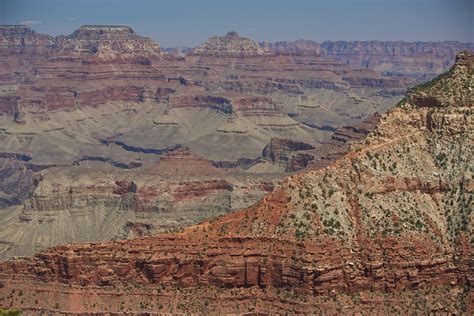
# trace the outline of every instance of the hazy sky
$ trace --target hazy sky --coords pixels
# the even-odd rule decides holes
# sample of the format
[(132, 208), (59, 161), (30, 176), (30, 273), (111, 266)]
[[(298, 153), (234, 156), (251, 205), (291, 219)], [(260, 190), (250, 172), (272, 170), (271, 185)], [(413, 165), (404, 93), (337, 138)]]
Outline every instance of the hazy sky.
[(128, 1), (112, 0), (0, 0), (0, 24), (28, 24), (37, 31), (53, 35), (70, 34), (81, 24), (122, 24), (132, 26), (137, 33), (152, 38), (165, 47), (176, 46), (195, 46), (211, 36), (223, 34), (230, 30), (236, 30), (242, 35), (261, 41), (293, 40), (302, 38), (319, 41), (330, 40), (385, 40), (426, 41), (447, 40), (474, 41), (474, 0), (154, 0), (133, 0)]

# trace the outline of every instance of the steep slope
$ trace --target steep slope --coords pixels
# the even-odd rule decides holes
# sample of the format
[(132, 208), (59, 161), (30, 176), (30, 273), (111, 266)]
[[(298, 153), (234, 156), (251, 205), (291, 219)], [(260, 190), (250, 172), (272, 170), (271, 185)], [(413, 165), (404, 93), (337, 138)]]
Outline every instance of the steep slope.
[(270, 194), (253, 207), (176, 233), (116, 242), (59, 246), (29, 258), (16, 258), (0, 264), (1, 305), (19, 307), (32, 313), (60, 311), (78, 313), (88, 311), (141, 312), (260, 313), (343, 313), (356, 312), (384, 314), (417, 313), (473, 313), (472, 221), (473, 87), (474, 59), (468, 52), (458, 55), (454, 67), (446, 74), (425, 85), (412, 89), (400, 104), (382, 116), (376, 128), (364, 139), (352, 145), (349, 152), (327, 168), (287, 178)]

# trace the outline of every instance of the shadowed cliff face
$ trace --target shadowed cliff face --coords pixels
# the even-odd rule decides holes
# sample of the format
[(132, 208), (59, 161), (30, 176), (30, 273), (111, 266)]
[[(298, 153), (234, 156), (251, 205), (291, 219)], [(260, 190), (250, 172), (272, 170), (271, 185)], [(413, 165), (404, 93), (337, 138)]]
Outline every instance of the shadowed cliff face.
[[(296, 313), (346, 313), (351, 312), (395, 314), (406, 313), (473, 313), (473, 294), (470, 288), (473, 274), (472, 259), (472, 165), (473, 143), (472, 94), (474, 59), (468, 52), (459, 55), (453, 68), (446, 74), (425, 85), (414, 88), (400, 104), (383, 115), (375, 128), (366, 138), (352, 144), (348, 153), (326, 168), (286, 178), (269, 194), (253, 207), (174, 233), (127, 241), (91, 244), (73, 244), (56, 247), (29, 258), (18, 258), (0, 263), (0, 274), (3, 286), (0, 290), (2, 305), (19, 307), (29, 311), (106, 312), (138, 312), (243, 313), (247, 312)], [(424, 102), (429, 97), (437, 102)], [(47, 297), (54, 297), (55, 305)]]

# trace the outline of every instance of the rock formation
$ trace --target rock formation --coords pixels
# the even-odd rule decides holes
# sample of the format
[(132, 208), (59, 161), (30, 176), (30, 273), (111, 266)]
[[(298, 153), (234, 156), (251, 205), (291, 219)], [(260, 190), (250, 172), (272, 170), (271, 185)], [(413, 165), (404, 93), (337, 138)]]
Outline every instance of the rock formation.
[(0, 208), (3, 207), (19, 204), (29, 196), (35, 185), (34, 176), (34, 172), (31, 167), (27, 162), (19, 160), (14, 160), (10, 159), (9, 155), (0, 155)]
[(84, 25), (68, 36), (61, 36), (56, 39), (58, 47), (66, 51), (72, 51), (79, 54), (95, 55), (102, 58), (111, 57), (117, 57), (122, 58), (142, 56), (153, 57), (158, 57), (162, 55), (161, 47), (150, 39), (139, 36), (129, 26), (113, 25)]
[(234, 31), (229, 32), (224, 36), (219, 37), (219, 36), (209, 38), (206, 42), (197, 47), (192, 50), (193, 55), (222, 56), (251, 56), (260, 55), (264, 53), (263, 49), (255, 42), (250, 39), (244, 37), (240, 37), (238, 33)]
[(265, 52), (270, 52), (280, 54), (289, 54), (317, 56), (327, 59), (331, 59), (356, 68), (369, 68), (387, 76), (409, 76), (420, 79), (433, 77), (451, 66), (456, 54), (464, 49), (474, 53), (474, 43), (447, 42), (395, 42), (373, 41), (326, 41), (322, 43), (306, 40), (298, 40), (293, 42), (259, 43)]
[[(232, 33), (225, 37), (208, 42), (214, 48), (201, 53), (176, 56), (164, 54), (156, 43), (135, 33), (129, 26), (82, 26), (70, 35), (54, 37), (38, 33), (24, 26), (0, 26), (0, 183), (1, 225), (8, 228), (0, 231), (0, 254), (3, 258), (28, 254), (59, 243), (78, 241), (100, 241), (144, 235), (176, 229), (253, 204), (273, 187), (274, 181), (290, 172), (313, 170), (326, 166), (345, 153), (351, 141), (367, 135), (379, 120), (369, 121), (374, 112), (383, 113), (401, 99), (404, 92), (416, 79), (405, 73), (389, 76), (361, 64), (362, 69), (347, 65), (346, 60), (295, 51), (286, 53), (263, 52), (254, 42)], [(384, 55), (383, 60), (409, 62), (413, 55)], [(439, 54), (444, 61), (446, 49), (433, 44), (433, 53), (418, 56), (423, 58)], [(416, 69), (421, 74), (440, 70), (422, 62)], [(273, 142), (276, 146), (269, 150), (267, 158), (262, 159), (262, 150)], [(314, 149), (298, 150), (298, 142)], [(354, 48), (343, 56), (357, 55), (358, 49)], [(313, 45), (302, 43), (305, 51), (310, 51)]]
[(328, 167), (287, 178), (257, 204), (247, 209), (173, 233), (126, 241), (58, 246), (28, 258), (16, 258), (0, 263), (0, 301), (3, 307), (18, 307), (29, 312), (118, 312), (141, 313), (155, 312), (214, 313), (339, 313), (360, 312), (364, 314), (438, 313), (471, 314), (474, 309), (471, 285), (473, 281), (472, 248), (472, 167), (473, 142), (472, 95), (474, 59), (467, 51), (458, 55), (455, 65), (448, 73), (410, 91), (402, 102), (382, 116), (374, 131), (350, 146), (349, 152)]
[(269, 42), (263, 42), (259, 44), (265, 52), (269, 52), (279, 54), (289, 54), (302, 55), (321, 56), (321, 45), (316, 42), (308, 40), (297, 40), (295, 41), (282, 41), (273, 43)]
[(112, 25), (83, 25), (70, 35), (66, 36), (59, 36), (55, 38), (48, 35), (40, 34), (23, 25), (0, 25), (0, 50), (13, 51), (24, 53), (34, 51), (44, 53), (48, 52), (54, 54), (61, 51), (64, 54), (69, 55), (74, 54), (78, 55), (95, 56), (103, 58), (115, 58), (160, 57), (162, 54), (161, 47), (150, 39), (137, 35), (130, 26)]
[(310, 150), (315, 148), (311, 145), (303, 142), (299, 142), (287, 139), (279, 139), (273, 138), (264, 148), (262, 154), (263, 159), (269, 160), (275, 163), (283, 162), (285, 165), (285, 171), (289, 172), (293, 171), (297, 171), (306, 168), (308, 165), (309, 161), (314, 160), (314, 156), (308, 153), (304, 153), (300, 152)]
[(96, 159), (83, 160), (75, 167), (51, 167), (35, 174), (26, 168), (22, 176), (13, 168), (21, 168), (21, 163), (7, 164), (0, 172), (3, 178), (0, 187), (4, 192), (1, 197), (0, 203), (10, 206), (22, 198), (22, 206), (13, 206), (3, 210), (0, 224), (6, 228), (0, 232), (0, 257), (6, 258), (15, 255), (31, 255), (42, 249), (55, 245), (73, 241), (81, 242), (120, 239), (149, 235), (159, 232), (176, 230), (256, 203), (262, 196), (270, 191), (275, 176), (247, 175), (243, 180), (236, 169), (227, 170), (214, 167), (213, 162), (194, 155), (187, 149), (179, 148), (160, 158), (159, 162), (147, 167), (122, 168), (101, 166), (101, 162)]
[(6, 50), (4, 49), (13, 50), (18, 53), (22, 52), (26, 49), (42, 50), (49, 47), (53, 47), (55, 45), (54, 38), (50, 36), (38, 33), (24, 25), (0, 25), (0, 50)]

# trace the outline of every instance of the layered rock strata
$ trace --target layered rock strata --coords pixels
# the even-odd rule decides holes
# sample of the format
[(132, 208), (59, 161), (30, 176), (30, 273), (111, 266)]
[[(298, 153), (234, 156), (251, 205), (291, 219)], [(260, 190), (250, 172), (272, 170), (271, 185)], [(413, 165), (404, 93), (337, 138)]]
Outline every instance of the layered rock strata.
[(202, 55), (231, 56), (251, 56), (260, 55), (264, 53), (263, 49), (255, 42), (250, 39), (244, 37), (240, 37), (238, 33), (234, 31), (228, 32), (225, 36), (219, 37), (219, 36), (210, 38), (204, 43), (197, 47), (192, 50), (192, 55)]
[[(17, 258), (1, 263), (1, 299), (4, 306), (17, 306), (29, 311), (70, 312), (112, 312), (263, 313), (343, 313), (352, 312), (389, 314), (412, 313), (473, 313), (473, 293), (470, 287), (473, 281), (471, 229), (473, 131), (472, 110), (474, 104), (472, 97), (474, 58), (466, 52), (459, 55), (450, 72), (423, 86), (413, 89), (399, 105), (382, 116), (374, 131), (364, 139), (351, 145), (350, 152), (326, 168), (286, 178), (275, 190), (252, 207), (175, 233), (119, 242), (59, 246), (29, 258)], [(55, 297), (54, 305), (47, 297)]]
[(273, 138), (271, 142), (264, 147), (262, 154), (262, 158), (269, 160), (275, 163), (279, 163), (281, 162), (285, 164), (285, 171), (289, 172), (293, 171), (297, 171), (306, 168), (308, 165), (309, 161), (314, 160), (314, 156), (309, 153), (301, 152), (313, 149), (315, 148), (311, 145), (303, 142), (299, 142), (287, 139), (277, 139)]
[(428, 78), (447, 70), (451, 66), (456, 54), (464, 49), (474, 53), (474, 43), (464, 43), (448, 41), (442, 42), (399, 42), (377, 41), (326, 41), (322, 43), (306, 40), (298, 40), (293, 42), (287, 41), (271, 43), (265, 42), (259, 43), (266, 53), (293, 54), (305, 56), (319, 56), (323, 58), (333, 59), (356, 68), (370, 68), (388, 76), (411, 76), (417, 78)]
[(15, 199), (24, 199), (22, 206), (11, 207), (3, 210), (1, 223), (5, 228), (0, 234), (0, 256), (4, 258), (16, 255), (30, 255), (37, 251), (50, 246), (73, 241), (98, 241), (116, 239), (123, 239), (179, 229), (253, 204), (271, 190), (275, 176), (260, 176), (248, 175), (243, 179), (235, 169), (216, 168), (211, 161), (195, 156), (186, 149), (178, 149), (161, 158), (159, 162), (148, 167), (140, 167), (132, 169), (119, 169), (113, 166), (105, 167), (95, 161), (83, 162), (75, 168), (65, 167), (52, 167), (35, 174), (30, 170), (20, 177), (11, 166), (0, 171), (5, 178), (0, 187), (5, 192), (0, 202), (8, 206), (16, 204)]
[[(25, 254), (59, 243), (77, 241), (98, 241), (130, 237), (178, 228), (252, 204), (273, 187), (273, 180), (288, 173), (324, 167), (347, 150), (349, 141), (370, 133), (374, 123), (362, 128), (356, 127), (374, 112), (382, 113), (400, 100), (404, 91), (414, 80), (412, 75), (388, 75), (370, 66), (348, 66), (346, 61), (315, 54), (262, 52), (253, 41), (233, 33), (205, 44), (208, 50), (175, 57), (163, 54), (158, 44), (137, 34), (128, 26), (82, 26), (71, 35), (54, 37), (37, 33), (24, 26), (0, 26), (0, 203), (4, 230), (0, 232), (2, 257)], [(283, 148), (277, 159), (262, 159), (262, 151), (274, 139), (285, 139), (287, 143), (302, 142), (315, 149)], [(387, 62), (409, 62), (413, 56), (405, 53), (388, 57)], [(421, 63), (416, 68), (419, 73), (439, 71), (438, 67), (430, 68), (429, 63)], [(442, 46), (433, 45), (433, 54), (443, 56), (447, 52)], [(178, 149), (188, 147), (195, 156), (190, 158)], [(150, 171), (147, 184), (136, 179)], [(357, 54), (359, 48), (346, 52), (340, 47), (341, 54)], [(129, 191), (133, 182), (138, 192)], [(175, 151), (178, 156), (163, 157)], [(428, 97), (423, 102), (433, 104)]]

